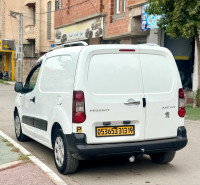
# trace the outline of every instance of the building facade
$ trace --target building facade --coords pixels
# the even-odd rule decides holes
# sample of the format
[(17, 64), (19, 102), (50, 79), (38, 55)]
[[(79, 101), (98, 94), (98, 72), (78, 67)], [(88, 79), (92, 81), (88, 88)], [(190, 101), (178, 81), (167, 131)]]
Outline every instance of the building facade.
[[(0, 0), (0, 40), (10, 40), (14, 42), (14, 47), (15, 55), (14, 53), (15, 65), (15, 80), (22, 80), (22, 79), (17, 78), (19, 75), (19, 73), (23, 73), (23, 79), (24, 80), (31, 67), (34, 63), (40, 56), (48, 51), (54, 43), (54, 18), (55, 4), (55, 0), (19, 0), (21, 1), (13, 0)], [(19, 16), (17, 15), (14, 17), (10, 16), (10, 11), (21, 13), (23, 14), (23, 61), (22, 65), (18, 66), (19, 62), (18, 61), (18, 55), (19, 51), (18, 47), (19, 43)], [(12, 58), (8, 53), (8, 63), (5, 55), (4, 52), (0, 52), (0, 73), (4, 72), (10, 69)], [(12, 71), (9, 70), (9, 78), (13, 77)]]
[(80, 1), (74, 0), (58, 0), (60, 5), (55, 14), (55, 26), (56, 36), (55, 40), (56, 44), (73, 41), (81, 40), (85, 40), (90, 44), (113, 43), (122, 43), (126, 44), (137, 43), (143, 43), (147, 41), (145, 37), (149, 32), (140, 32), (140, 21), (141, 11), (132, 13), (129, 8), (132, 4), (139, 4), (144, 2), (140, 0), (131, 1), (123, 0), (84, 0)]
[(59, 6), (56, 7), (55, 18), (55, 44), (59, 44), (72, 41), (85, 40), (90, 44), (94, 43), (98, 44), (100, 43), (104, 33), (103, 34), (104, 24), (104, 19), (105, 15), (103, 13), (103, 0), (92, 1), (86, 0), (80, 0), (82, 1), (77, 0), (73, 1), (67, 0), (58, 0), (57, 3)]

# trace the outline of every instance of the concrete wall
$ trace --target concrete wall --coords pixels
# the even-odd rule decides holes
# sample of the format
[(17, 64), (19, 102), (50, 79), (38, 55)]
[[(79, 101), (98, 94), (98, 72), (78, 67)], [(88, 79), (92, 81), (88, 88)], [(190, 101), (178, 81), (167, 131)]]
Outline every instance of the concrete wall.
[(89, 45), (95, 45), (100, 44), (100, 38), (91, 38), (93, 39), (89, 39)]
[(2, 26), (1, 27), (2, 23), (2, 15), (1, 13), (2, 9), (1, 11), (2, 7), (2, 0), (0, 0), (0, 37), (1, 39)]
[(29, 73), (32, 68), (33, 65), (37, 62), (37, 58), (24, 58), (23, 69), (23, 81), (24, 83)]
[(147, 43), (152, 43), (156, 44), (160, 46), (164, 46), (164, 40), (165, 42), (164, 35), (164, 31), (160, 29), (151, 29), (148, 36), (147, 37)]
[(120, 44), (132, 44), (132, 39), (130, 38), (126, 38), (128, 39), (124, 39), (120, 40)]
[[(17, 45), (18, 41), (18, 20), (9, 16), (9, 10), (12, 10), (18, 12), (23, 13), (24, 38), (23, 41), (24, 44), (28, 44), (30, 43), (26, 40), (29, 38), (35, 39), (36, 44), (35, 45), (36, 53), (45, 52), (47, 52), (50, 48), (50, 44), (55, 42), (54, 41), (54, 12), (51, 13), (52, 32), (51, 35), (52, 37), (50, 41), (47, 40), (47, 13), (43, 14), (39, 14), (42, 12), (47, 12), (47, 4), (50, 0), (36, 0), (36, 11), (35, 20), (34, 22), (33, 9), (32, 7), (25, 6), (25, 4), (26, 0), (0, 0), (1, 5), (3, 4), (4, 6), (0, 6), (0, 17), (2, 17), (2, 24), (0, 21), (0, 31), (2, 27), (2, 38), (6, 38), (13, 39)], [(52, 0), (52, 11), (56, 10), (55, 9), (55, 0)], [(30, 30), (30, 26), (34, 26), (32, 32), (28, 30)]]
[[(18, 1), (16, 0), (13, 3), (13, 0), (3, 0), (4, 2), (4, 12), (0, 12), (4, 15), (1, 16), (3, 17), (2, 21), (2, 25), (3, 29), (2, 38), (6, 38), (13, 39), (15, 42), (15, 44), (18, 43), (18, 20), (9, 16), (10, 12), (8, 11), (11, 10), (25, 14), (24, 15), (24, 22), (23, 20), (24, 25), (29, 25), (33, 24), (33, 14), (30, 12), (32, 12), (29, 8), (25, 7), (24, 2), (26, 1), (22, 0)], [(26, 44), (29, 42), (24, 38), (23, 42)], [(26, 34), (25, 32), (24, 34)]]
[[(54, 16), (55, 4), (55, 0), (51, 0), (52, 4), (51, 23), (52, 23), (51, 30), (51, 40), (47, 40), (47, 12), (47, 4), (50, 0), (35, 0), (35, 17), (34, 14), (33, 7), (25, 6), (27, 0), (0, 0), (0, 17), (2, 18), (0, 22), (0, 28), (1, 32), (0, 39), (4, 39), (6, 38), (14, 40), (14, 45), (18, 44), (19, 31), (19, 25), (18, 21), (19, 17), (18, 15), (17, 18), (13, 18), (9, 16), (10, 12), (9, 10), (15, 11), (23, 14), (23, 44), (32, 44), (35, 40), (35, 53), (37, 53), (39, 58), (41, 53), (46, 52), (50, 49), (51, 42), (52, 43), (54, 43)], [(26, 71), (24, 71), (28, 68), (25, 68), (23, 72), (26, 77)], [(17, 76), (17, 70), (14, 71), (16, 71), (15, 76), (16, 78)], [(28, 42), (28, 40), (32, 40), (32, 43)], [(16, 64), (15, 67), (17, 66)]]
[[(40, 26), (40, 51), (42, 52), (46, 52), (50, 49), (50, 45), (54, 43), (54, 12), (51, 12), (51, 40), (47, 40), (47, 13), (45, 14), (41, 14), (40, 19), (41, 19)], [(48, 0), (42, 0), (40, 6), (40, 11), (41, 13), (46, 12), (47, 12), (47, 3), (50, 1)], [(55, 9), (55, 0), (51, 0), (51, 11), (54, 11)]]
[(4, 38), (5, 28), (5, 20), (4, 22), (5, 16), (5, 0), (0, 0), (1, 5), (0, 8), (0, 18), (1, 16), (0, 25), (0, 31), (1, 29), (0, 39)]
[(198, 74), (199, 76), (199, 72), (198, 68), (199, 70), (198, 61), (198, 57), (197, 44), (195, 40), (195, 51), (194, 66), (194, 71), (192, 76), (193, 84), (193, 89), (191, 90), (196, 91), (198, 88), (199, 81)]

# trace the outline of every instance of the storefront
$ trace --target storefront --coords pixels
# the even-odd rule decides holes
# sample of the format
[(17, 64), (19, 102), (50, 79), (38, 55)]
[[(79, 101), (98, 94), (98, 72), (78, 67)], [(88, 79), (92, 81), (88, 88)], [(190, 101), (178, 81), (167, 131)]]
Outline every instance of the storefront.
[(103, 36), (103, 17), (99, 17), (97, 18), (92, 19), (85, 21), (84, 21), (74, 24), (59, 28), (56, 28), (55, 33), (55, 43), (56, 45), (68, 42), (81, 41), (85, 41), (89, 44), (100, 44), (101, 40), (101, 39)]
[(179, 70), (180, 76), (182, 81), (183, 87), (192, 90), (193, 88), (193, 80), (192, 78), (194, 70), (194, 57), (195, 43), (193, 38), (188, 39), (184, 38), (172, 39), (165, 35), (164, 42), (164, 47), (168, 48), (172, 53), (176, 61), (177, 66)]
[(8, 79), (12, 80), (13, 82), (15, 79), (15, 69), (14, 52), (14, 42), (13, 40), (3, 39), (4, 40), (0, 40), (0, 64), (1, 68), (0, 69), (1, 77), (3, 73), (7, 73), (8, 75)]

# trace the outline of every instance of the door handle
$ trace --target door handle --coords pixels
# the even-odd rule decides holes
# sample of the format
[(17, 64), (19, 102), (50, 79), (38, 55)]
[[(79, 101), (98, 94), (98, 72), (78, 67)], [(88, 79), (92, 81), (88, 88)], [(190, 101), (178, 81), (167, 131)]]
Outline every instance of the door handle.
[(140, 101), (135, 101), (134, 99), (130, 99), (123, 104), (128, 105), (139, 105), (140, 103)]
[(32, 101), (34, 104), (35, 102), (35, 97), (34, 97), (31, 99), (29, 100)]

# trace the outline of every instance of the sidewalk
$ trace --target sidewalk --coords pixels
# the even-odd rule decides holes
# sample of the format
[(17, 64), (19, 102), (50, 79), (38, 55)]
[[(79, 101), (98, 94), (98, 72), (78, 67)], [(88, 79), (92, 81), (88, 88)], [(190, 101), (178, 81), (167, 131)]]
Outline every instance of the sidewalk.
[(35, 157), (31, 155), (31, 153), (26, 150), (13, 140), (0, 131), (0, 185), (38, 185), (42, 184), (43, 185), (66, 185), (64, 181), (57, 176), (56, 174), (40, 161)]

